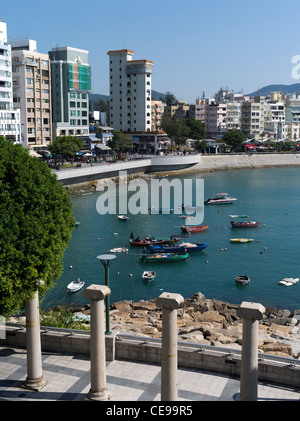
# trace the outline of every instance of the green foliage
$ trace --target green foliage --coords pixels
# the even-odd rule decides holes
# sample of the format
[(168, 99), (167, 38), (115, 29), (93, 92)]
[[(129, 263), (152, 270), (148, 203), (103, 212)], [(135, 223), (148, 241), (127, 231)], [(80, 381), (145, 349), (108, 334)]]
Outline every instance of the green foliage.
[(226, 144), (231, 145), (233, 150), (242, 145), (246, 138), (244, 133), (241, 130), (235, 129), (231, 130), (230, 130), (225, 133), (224, 134), (222, 139)]
[(164, 115), (162, 119), (161, 128), (166, 132), (172, 143), (179, 145), (185, 144), (186, 140), (187, 139), (189, 134), (189, 130), (185, 123), (185, 119), (173, 119)]
[(74, 156), (80, 149), (83, 145), (81, 139), (78, 138), (73, 136), (61, 136), (56, 138), (48, 148), (50, 152), (57, 155), (61, 155), (63, 157)]
[(107, 144), (111, 149), (115, 150), (119, 150), (123, 151), (132, 150), (134, 146), (133, 144), (133, 140), (127, 136), (122, 133), (121, 131), (115, 130), (114, 129), (112, 140), (108, 141)]
[(170, 106), (177, 102), (175, 95), (168, 91), (165, 94), (165, 98), (160, 100), (166, 103), (167, 106)]
[(28, 152), (20, 145), (16, 145), (0, 137), (0, 279), (0, 315), (7, 316), (13, 314), (18, 310), (24, 307), (25, 301), (32, 298), (33, 292), (37, 289), (37, 281), (41, 278), (44, 282), (38, 288), (40, 296), (52, 287), (55, 280), (59, 278), (62, 270), (62, 259), (75, 223), (75, 219), (72, 212), (72, 203), (65, 189), (48, 167), (42, 160), (29, 156)]
[(189, 132), (188, 137), (194, 139), (202, 139), (205, 137), (206, 133), (205, 125), (202, 121), (194, 119), (195, 118), (188, 118), (184, 120), (184, 121), (189, 130)]
[(207, 142), (204, 140), (197, 140), (195, 144), (195, 148), (197, 151), (204, 152), (205, 149), (207, 145)]
[(69, 309), (60, 309), (60, 311), (55, 311), (51, 310), (43, 312), (41, 312), (40, 318), (40, 322), (41, 326), (54, 327), (59, 328), (72, 329), (76, 329), (89, 330), (89, 326), (79, 321), (74, 320), (72, 311)]

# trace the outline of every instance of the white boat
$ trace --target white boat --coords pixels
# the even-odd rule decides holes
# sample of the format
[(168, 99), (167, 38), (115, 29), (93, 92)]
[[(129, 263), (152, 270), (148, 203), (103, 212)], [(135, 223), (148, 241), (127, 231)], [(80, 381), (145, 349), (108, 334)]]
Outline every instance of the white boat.
[(118, 215), (118, 218), (123, 221), (126, 221), (130, 218), (128, 216), (122, 215)]
[(218, 204), (216, 205), (223, 204), (230, 204), (237, 200), (237, 198), (231, 197), (228, 196), (228, 193), (218, 193), (216, 197), (214, 198), (210, 198), (206, 200), (205, 199), (205, 204)]
[(298, 281), (299, 283), (299, 278), (284, 278), (278, 283), (286, 286), (291, 286), (297, 283)]
[(145, 280), (149, 281), (153, 281), (156, 277), (156, 272), (154, 271), (144, 271), (142, 277)]
[(253, 240), (254, 239), (244, 238), (233, 238), (229, 240), (232, 242), (237, 242), (241, 243), (252, 242)]
[(108, 250), (108, 253), (115, 253), (128, 252), (128, 248), (122, 247), (119, 247), (115, 248)]
[(80, 278), (76, 279), (78, 280), (71, 282), (72, 283), (68, 284), (67, 289), (69, 292), (76, 292), (82, 289), (85, 283), (84, 281), (80, 281)]

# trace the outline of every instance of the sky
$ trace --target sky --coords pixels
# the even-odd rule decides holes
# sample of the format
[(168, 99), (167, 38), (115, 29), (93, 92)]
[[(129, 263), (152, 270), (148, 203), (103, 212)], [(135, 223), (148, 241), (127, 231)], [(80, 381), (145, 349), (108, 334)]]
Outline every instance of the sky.
[(3, 2), (0, 8), (0, 16), (7, 24), (8, 40), (36, 39), (38, 52), (47, 53), (53, 48), (66, 46), (88, 50), (92, 74), (92, 93), (109, 95), (109, 62), (107, 54), (108, 50), (128, 49), (134, 51), (133, 60), (144, 59), (153, 60), (152, 90), (164, 93), (168, 91), (174, 94), (177, 99), (193, 103), (205, 93), (205, 97), (212, 97), (221, 87), (247, 94), (269, 84), (284, 84), (288, 85), (300, 82), (297, 71), (292, 74), (293, 69), (300, 60), (300, 4), (299, 0), (199, 0), (58, 0), (43, 2), (36, 0), (16, 0), (12, 2)]

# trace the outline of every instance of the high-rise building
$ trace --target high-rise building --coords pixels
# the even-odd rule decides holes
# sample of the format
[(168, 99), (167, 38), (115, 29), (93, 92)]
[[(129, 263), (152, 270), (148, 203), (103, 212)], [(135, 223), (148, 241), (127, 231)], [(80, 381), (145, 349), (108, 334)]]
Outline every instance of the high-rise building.
[(12, 76), (11, 51), (11, 47), (7, 42), (7, 30), (6, 23), (2, 20), (0, 20), (0, 135), (13, 140), (16, 142), (20, 142), (20, 109), (13, 109), (13, 99)]
[(15, 41), (11, 42), (12, 56), (13, 92), (13, 98), (14, 106), (21, 108), (21, 135), (23, 146), (29, 149), (44, 150), (51, 142), (51, 101), (50, 70), (50, 60), (47, 54), (37, 53), (36, 40), (27, 40), (25, 41)]
[(88, 141), (89, 136), (89, 101), (88, 94), (91, 89), (91, 69), (88, 63), (88, 51), (70, 47), (57, 47), (48, 52), (51, 62), (52, 90), (52, 100), (53, 112), (52, 116), (53, 126), (53, 138), (65, 135), (76, 136)]
[(109, 125), (116, 130), (120, 130), (124, 132), (151, 132), (151, 79), (153, 68), (153, 62), (149, 60), (132, 60), (134, 52), (130, 50), (125, 49), (121, 50), (108, 51), (109, 58), (110, 98)]

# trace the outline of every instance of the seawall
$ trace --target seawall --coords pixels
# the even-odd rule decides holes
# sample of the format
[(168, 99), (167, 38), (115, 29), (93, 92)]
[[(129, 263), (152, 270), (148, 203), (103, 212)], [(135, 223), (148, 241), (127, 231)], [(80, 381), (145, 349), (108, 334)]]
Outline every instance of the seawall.
[(176, 171), (177, 174), (191, 173), (198, 173), (210, 171), (221, 170), (261, 168), (288, 166), (300, 166), (300, 154), (296, 153), (290, 154), (285, 153), (269, 154), (262, 153), (264, 154), (241, 154), (207, 155), (202, 155), (198, 163), (189, 168)]
[(162, 175), (188, 174), (199, 173), (210, 171), (259, 168), (296, 166), (300, 166), (300, 153), (282, 153), (264, 154), (249, 154), (195, 155), (177, 155), (147, 158), (124, 162), (81, 167), (82, 168), (64, 169), (57, 171), (53, 171), (57, 176), (58, 180), (65, 186), (96, 181), (106, 178), (117, 177), (121, 171), (125, 171), (129, 174), (144, 173), (156, 173)]

